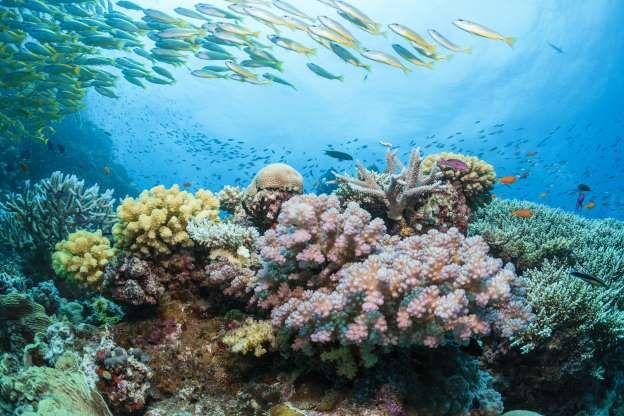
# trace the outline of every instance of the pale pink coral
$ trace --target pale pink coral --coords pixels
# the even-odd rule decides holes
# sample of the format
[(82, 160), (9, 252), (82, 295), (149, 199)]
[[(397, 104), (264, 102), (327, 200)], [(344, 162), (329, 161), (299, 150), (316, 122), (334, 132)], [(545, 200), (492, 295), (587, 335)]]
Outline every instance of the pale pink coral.
[[(383, 221), (379, 219), (372, 219), (369, 213), (352, 202), (343, 210), (336, 196), (320, 195), (303, 195), (294, 197), (284, 203), (275, 228), (267, 231), (259, 241), (260, 253), (265, 263), (265, 267), (259, 274), (256, 284), (257, 304), (265, 309), (281, 305), (274, 313), (273, 320), (279, 322), (284, 321), (280, 317), (289, 315), (290, 304), (289, 299), (309, 299), (310, 295), (304, 296), (304, 291), (296, 291), (297, 287), (312, 290), (322, 288), (330, 290), (335, 287), (337, 280), (333, 280), (333, 274), (347, 264), (358, 261), (380, 250), (386, 231)], [(303, 309), (299, 314), (306, 314)]]
[(455, 228), (444, 233), (433, 230), (424, 235), (411, 237), (390, 245), (363, 261), (347, 265), (334, 275), (332, 280), (338, 282), (332, 290), (327, 287), (306, 291), (304, 296), (292, 298), (272, 311), (273, 323), (297, 334), (296, 344), (303, 345), (307, 342), (339, 342), (346, 345), (407, 345), (414, 344), (435, 347), (451, 341), (465, 343), (473, 336), (488, 335), (494, 327), (501, 336), (509, 337), (523, 326), (530, 317), (530, 313), (515, 293), (521, 284), (511, 266), (503, 267), (502, 261), (488, 256), (488, 245), (479, 237), (466, 238)]

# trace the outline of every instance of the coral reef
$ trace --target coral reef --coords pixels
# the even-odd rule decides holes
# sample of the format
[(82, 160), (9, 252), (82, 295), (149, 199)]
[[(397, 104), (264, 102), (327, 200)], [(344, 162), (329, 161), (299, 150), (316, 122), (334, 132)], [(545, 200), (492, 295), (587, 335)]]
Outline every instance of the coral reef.
[(286, 299), (293, 296), (301, 297), (306, 289), (317, 289), (331, 284), (331, 276), (347, 263), (362, 259), (378, 250), (381, 246), (385, 231), (383, 221), (379, 219), (372, 220), (370, 214), (353, 203), (342, 209), (336, 196), (326, 196), (303, 195), (294, 197), (284, 204), (276, 228), (266, 232), (259, 242), (260, 252), (265, 264), (258, 277), (255, 288), (258, 303), (264, 308), (269, 308), (280, 304)]
[(189, 221), (194, 217), (200, 220), (206, 218), (214, 221), (218, 220), (219, 201), (209, 191), (199, 190), (194, 195), (186, 191), (181, 191), (177, 185), (168, 189), (161, 185), (142, 192), (138, 198), (126, 198), (117, 209), (118, 222), (113, 226), (113, 233), (117, 246), (128, 253), (143, 257), (154, 257), (171, 255), (176, 248), (190, 247), (194, 245), (186, 230)]
[(245, 227), (231, 223), (215, 222), (205, 218), (201, 220), (192, 219), (188, 224), (187, 231), (191, 238), (202, 247), (208, 249), (211, 253), (211, 257), (215, 258), (220, 255), (224, 255), (243, 264), (247, 262), (255, 248), (256, 242), (259, 236), (258, 232), (252, 227)]
[(277, 219), (281, 209), (282, 204), (292, 197), (303, 192), (303, 176), (293, 168), (288, 165), (280, 163), (276, 163), (265, 166), (258, 172), (245, 191), (243, 195), (242, 204), (248, 220), (255, 226), (262, 231), (266, 230), (274, 224)]
[(222, 190), (217, 193), (217, 197), (220, 203), (220, 209), (232, 215), (236, 215), (242, 212), (242, 202), (244, 194), (242, 189), (237, 186), (230, 186), (226, 185)]
[(102, 346), (95, 354), (96, 372), (99, 377), (97, 385), (99, 390), (112, 410), (118, 415), (130, 414), (145, 407), (150, 387), (151, 370), (144, 362), (147, 358), (140, 349), (132, 348), (128, 350), (114, 345), (111, 340), (104, 341)]
[(445, 179), (449, 182), (457, 186), (466, 198), (469, 204), (472, 205), (489, 201), (489, 193), (495, 184), (496, 174), (492, 165), (478, 158), (461, 154), (453, 153), (443, 152), (436, 154), (430, 155), (423, 159), (422, 164), (423, 173), (427, 174), (434, 170), (436, 166), (440, 169)]
[(207, 279), (202, 285), (209, 286), (219, 286), (221, 291), (226, 295), (233, 297), (244, 298), (250, 299), (253, 289), (252, 283), (255, 279), (255, 271), (249, 268), (241, 266), (240, 263), (231, 261), (230, 257), (219, 257), (205, 267), (205, 271)]
[(166, 289), (160, 279), (156, 268), (146, 261), (137, 257), (129, 256), (122, 259), (120, 264), (112, 264), (106, 269), (104, 280), (104, 291), (116, 301), (124, 305), (138, 306), (147, 305), (156, 305)]
[(76, 284), (93, 289), (98, 289), (101, 285), (105, 269), (111, 258), (115, 257), (115, 250), (111, 247), (110, 242), (107, 238), (103, 237), (101, 230), (94, 232), (79, 230), (69, 235), (67, 239), (56, 244), (55, 251), (52, 255), (52, 266), (56, 274)]
[[(8, 355), (4, 355), (0, 359), (0, 411), (4, 407), (9, 414), (23, 414), (31, 416), (61, 416), (68, 415), (113, 416), (99, 393), (89, 385), (86, 377), (77, 367), (77, 363), (71, 359), (58, 360), (56, 368), (32, 366), (27, 368), (21, 368), (15, 359)], [(19, 408), (22, 412), (16, 413)]]
[(36, 334), (45, 332), (50, 324), (52, 324), (52, 320), (45, 312), (44, 307), (39, 304), (34, 302), (28, 295), (19, 293), (11, 293), (4, 295), (0, 295), (0, 319), (4, 324), (0, 326), (0, 344), (1, 350), (16, 352), (21, 350), (25, 345), (34, 340)]
[(431, 193), (448, 192), (448, 186), (441, 182), (442, 174), (435, 163), (432, 167), (428, 176), (422, 175), (421, 168), (420, 150), (418, 148), (413, 150), (407, 167), (402, 166), (396, 157), (395, 153), (389, 150), (386, 158), (388, 166), (386, 171), (389, 175), (389, 180), (386, 186), (381, 185), (377, 176), (360, 164), (357, 166), (359, 179), (344, 175), (334, 173), (337, 180), (346, 184), (355, 191), (366, 194), (386, 205), (386, 213), (388, 218), (394, 221), (405, 221), (404, 212), (407, 208), (416, 205), (418, 200)]
[[(519, 271), (538, 267), (547, 259), (574, 266), (590, 274), (599, 275), (607, 279), (617, 279), (624, 274), (624, 262), (620, 261), (624, 252), (624, 223), (608, 219), (602, 220), (589, 220), (561, 210), (525, 201), (511, 200), (496, 200), (475, 211), (474, 219), (468, 231), (473, 235), (481, 235), (489, 244), (494, 255), (506, 261), (514, 263)], [(510, 214), (519, 209), (528, 209), (534, 214), (529, 218), (517, 218)]]
[(301, 297), (292, 297), (272, 310), (273, 325), (295, 334), (294, 348), (302, 348), (312, 344), (337, 343), (365, 347), (422, 345), (434, 348), (449, 342), (467, 343), (472, 336), (488, 335), (492, 329), (499, 337), (508, 338), (520, 331), (532, 316), (515, 290), (521, 283), (510, 267), (503, 268), (502, 262), (487, 255), (488, 247), (479, 237), (465, 238), (454, 228), (447, 233), (431, 231), (427, 235), (411, 237), (385, 248), (378, 254), (371, 255), (361, 263), (353, 263), (340, 270), (332, 279), (337, 284), (333, 290), (308, 291)]
[(251, 351), (257, 358), (267, 353), (266, 345), (275, 346), (276, 341), (272, 326), (270, 321), (259, 321), (252, 318), (247, 318), (240, 327), (228, 331), (221, 341), (226, 345), (229, 346), (231, 351), (235, 353), (246, 354)]
[(35, 256), (33, 260), (49, 269), (49, 252), (57, 242), (67, 238), (69, 234), (79, 229), (94, 231), (98, 229), (108, 230), (114, 221), (112, 189), (101, 194), (98, 184), (85, 189), (85, 182), (72, 175), (65, 175), (60, 172), (54, 172), (50, 177), (33, 184), (29, 181), (25, 182), (22, 193), (9, 193), (0, 204), (0, 244), (7, 245), (23, 253), (27, 252)]

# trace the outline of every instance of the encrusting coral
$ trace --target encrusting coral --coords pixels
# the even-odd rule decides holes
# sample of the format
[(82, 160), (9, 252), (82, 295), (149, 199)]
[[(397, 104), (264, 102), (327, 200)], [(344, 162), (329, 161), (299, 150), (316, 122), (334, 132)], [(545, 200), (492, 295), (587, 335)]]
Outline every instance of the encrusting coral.
[(92, 232), (80, 230), (69, 235), (67, 239), (56, 244), (55, 251), (52, 255), (52, 265), (55, 272), (60, 276), (76, 284), (92, 289), (98, 289), (101, 285), (105, 269), (110, 260), (115, 256), (115, 250), (111, 247), (110, 242), (107, 238), (103, 237), (101, 231)]
[(170, 255), (177, 248), (190, 247), (194, 245), (186, 230), (189, 221), (194, 217), (199, 220), (206, 218), (214, 221), (218, 221), (219, 202), (210, 191), (198, 190), (194, 195), (186, 191), (181, 191), (176, 184), (168, 189), (161, 185), (142, 192), (138, 198), (126, 198), (117, 209), (118, 222), (113, 226), (113, 233), (117, 246), (128, 253), (143, 257), (154, 257)]
[(390, 176), (387, 186), (380, 184), (375, 175), (361, 164), (357, 165), (359, 179), (336, 173), (334, 175), (338, 181), (346, 184), (354, 190), (370, 196), (382, 202), (386, 206), (388, 218), (394, 221), (405, 220), (403, 211), (416, 204), (418, 200), (431, 193), (442, 192), (448, 192), (448, 186), (441, 182), (442, 174), (435, 164), (428, 175), (422, 175), (421, 168), (420, 150), (417, 148), (413, 150), (407, 167), (402, 166), (395, 153), (389, 150), (386, 158), (388, 166), (386, 171)]

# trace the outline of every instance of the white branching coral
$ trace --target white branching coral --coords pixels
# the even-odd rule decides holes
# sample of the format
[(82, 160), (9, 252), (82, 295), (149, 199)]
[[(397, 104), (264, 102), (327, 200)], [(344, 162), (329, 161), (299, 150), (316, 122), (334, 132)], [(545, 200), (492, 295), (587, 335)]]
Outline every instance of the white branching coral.
[(85, 187), (85, 182), (74, 175), (65, 175), (57, 170), (49, 177), (34, 184), (26, 180), (22, 193), (9, 193), (5, 200), (0, 203), (0, 239), (13, 248), (31, 250), (39, 248), (49, 249), (78, 229), (93, 231), (100, 229), (108, 230), (115, 220), (113, 190), (101, 192), (99, 186)]
[(413, 149), (407, 168), (396, 158), (396, 153), (389, 150), (386, 156), (387, 166), (386, 172), (391, 176), (387, 185), (380, 184), (374, 173), (366, 168), (361, 164), (357, 165), (358, 175), (361, 179), (351, 177), (334, 172), (336, 179), (345, 184), (355, 191), (383, 201), (387, 209), (388, 218), (398, 221), (403, 219), (403, 213), (406, 208), (414, 204), (421, 196), (434, 192), (448, 192), (448, 186), (441, 181), (442, 174), (435, 163), (428, 175), (422, 177), (420, 169), (420, 148)]
[(229, 250), (236, 252), (240, 247), (244, 247), (251, 251), (255, 246), (255, 242), (259, 235), (255, 229), (250, 227), (245, 227), (231, 223), (221, 222), (215, 222), (207, 218), (197, 219), (193, 218), (187, 225), (187, 231), (193, 241), (210, 250), (219, 248)]

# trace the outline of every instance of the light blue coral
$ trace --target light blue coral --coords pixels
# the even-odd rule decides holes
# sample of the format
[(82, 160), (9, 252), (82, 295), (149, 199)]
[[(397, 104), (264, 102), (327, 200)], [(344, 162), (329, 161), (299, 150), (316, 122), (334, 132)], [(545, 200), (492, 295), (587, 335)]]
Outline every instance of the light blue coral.
[(0, 204), (0, 243), (19, 250), (30, 250), (41, 247), (50, 249), (56, 243), (64, 239), (72, 232), (79, 228), (89, 230), (110, 229), (115, 219), (113, 208), (114, 204), (113, 191), (100, 192), (99, 185), (94, 185), (87, 188), (83, 180), (79, 180), (75, 175), (66, 175), (56, 170), (51, 176), (36, 183), (26, 181), (22, 193), (10, 193)]

